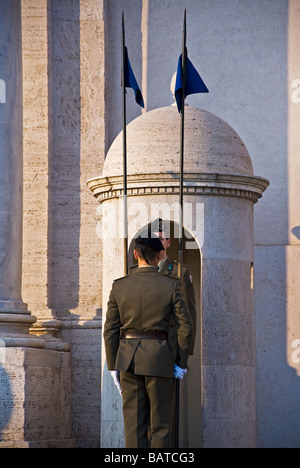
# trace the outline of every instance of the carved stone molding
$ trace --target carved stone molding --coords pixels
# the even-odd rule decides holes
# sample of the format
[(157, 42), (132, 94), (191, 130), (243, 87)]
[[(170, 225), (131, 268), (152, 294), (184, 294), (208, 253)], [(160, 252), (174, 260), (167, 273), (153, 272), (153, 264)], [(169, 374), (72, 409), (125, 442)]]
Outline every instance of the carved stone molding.
[[(234, 175), (214, 173), (216, 174), (187, 173), (184, 179), (184, 195), (207, 196), (207, 195), (218, 196), (223, 196), (249, 199), (255, 203), (259, 200), (269, 184), (269, 180), (255, 176)], [(179, 195), (179, 173), (160, 173), (158, 174), (148, 174), (128, 175), (128, 197), (163, 195)], [(87, 184), (93, 194), (98, 200), (101, 203), (108, 199), (118, 198), (123, 195), (123, 178), (120, 176), (112, 177), (101, 177), (88, 180)]]

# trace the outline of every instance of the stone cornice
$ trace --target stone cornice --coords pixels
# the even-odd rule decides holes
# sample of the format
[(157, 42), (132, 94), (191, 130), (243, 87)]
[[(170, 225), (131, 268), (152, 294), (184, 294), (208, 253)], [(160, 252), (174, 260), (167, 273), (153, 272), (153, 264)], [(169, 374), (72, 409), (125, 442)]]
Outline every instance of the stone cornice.
[[(246, 198), (256, 203), (266, 189), (270, 185), (267, 179), (255, 176), (236, 175), (216, 173), (209, 174), (199, 173), (185, 173), (184, 180), (184, 195), (206, 195)], [(168, 173), (127, 175), (128, 191), (128, 197), (163, 195), (179, 195), (179, 173)], [(109, 199), (118, 198), (123, 195), (123, 176), (114, 176), (112, 177), (100, 177), (87, 180), (87, 184), (94, 196), (98, 199), (99, 203)]]

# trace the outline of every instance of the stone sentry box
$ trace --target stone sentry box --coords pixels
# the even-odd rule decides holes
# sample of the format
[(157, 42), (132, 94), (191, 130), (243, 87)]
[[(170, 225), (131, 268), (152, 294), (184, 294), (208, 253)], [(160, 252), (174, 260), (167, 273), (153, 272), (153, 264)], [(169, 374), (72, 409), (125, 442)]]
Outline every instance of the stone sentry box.
[[(197, 340), (195, 354), (189, 359), (188, 400), (184, 416), (188, 429), (181, 442), (186, 447), (256, 447), (255, 374), (254, 313), (252, 284), (253, 254), (253, 219), (254, 205), (269, 185), (267, 180), (254, 175), (250, 156), (242, 140), (228, 124), (218, 117), (206, 111), (186, 106), (185, 125), (184, 227), (190, 238), (187, 244), (186, 257), (193, 273), (198, 309)], [(179, 116), (175, 105), (149, 111), (131, 122), (127, 127), (129, 245), (138, 230), (160, 216), (176, 224), (178, 219), (179, 183)], [(123, 152), (122, 131), (114, 141), (107, 155), (102, 176), (89, 180), (87, 184), (100, 204), (101, 219), (99, 233), (103, 238), (103, 321), (105, 321), (106, 305), (113, 280), (124, 275), (122, 234)], [(124, 446), (122, 407), (120, 398), (106, 369), (104, 348), (102, 354), (102, 391), (101, 446), (111, 448)]]

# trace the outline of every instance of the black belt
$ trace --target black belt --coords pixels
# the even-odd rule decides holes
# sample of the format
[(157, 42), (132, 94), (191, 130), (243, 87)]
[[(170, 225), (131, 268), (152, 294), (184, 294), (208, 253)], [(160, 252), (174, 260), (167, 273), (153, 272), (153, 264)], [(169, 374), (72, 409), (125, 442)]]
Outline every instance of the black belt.
[(160, 331), (147, 331), (143, 332), (137, 331), (130, 331), (122, 330), (121, 333), (120, 338), (121, 340), (126, 339), (142, 339), (163, 340), (168, 340), (168, 333)]

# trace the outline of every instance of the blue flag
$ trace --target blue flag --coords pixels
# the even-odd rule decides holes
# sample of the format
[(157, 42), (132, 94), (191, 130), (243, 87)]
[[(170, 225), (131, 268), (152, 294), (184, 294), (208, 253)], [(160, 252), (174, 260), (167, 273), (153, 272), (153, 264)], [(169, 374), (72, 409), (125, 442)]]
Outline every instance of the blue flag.
[(144, 104), (143, 97), (136, 80), (129, 61), (127, 48), (125, 46), (125, 54), (124, 73), (125, 87), (133, 89), (135, 94), (135, 99), (138, 104), (142, 107), (144, 108)]
[[(185, 94), (184, 98), (191, 94), (200, 93), (208, 93), (209, 91), (195, 68), (189, 59), (187, 57), (186, 69), (186, 73)], [(181, 112), (182, 101), (183, 85), (182, 55), (182, 53), (179, 58), (177, 70), (176, 82), (175, 87), (175, 96), (179, 113)]]

